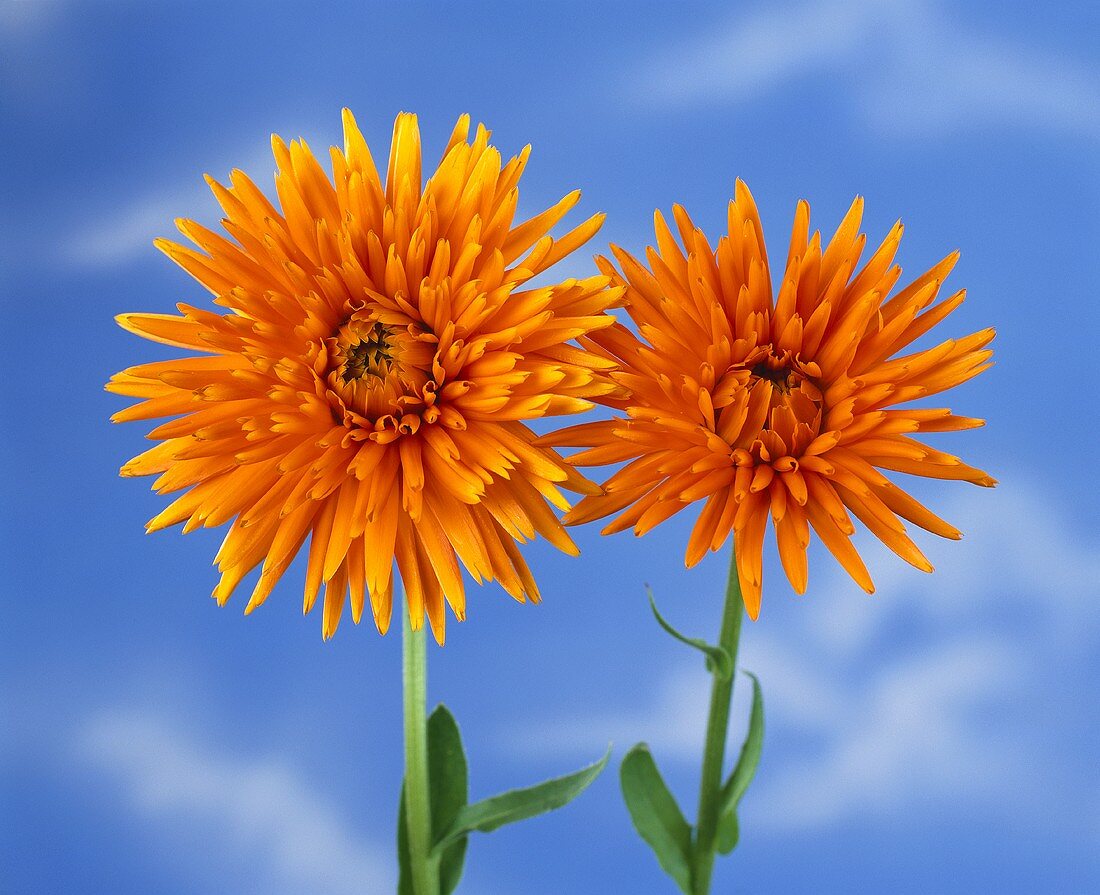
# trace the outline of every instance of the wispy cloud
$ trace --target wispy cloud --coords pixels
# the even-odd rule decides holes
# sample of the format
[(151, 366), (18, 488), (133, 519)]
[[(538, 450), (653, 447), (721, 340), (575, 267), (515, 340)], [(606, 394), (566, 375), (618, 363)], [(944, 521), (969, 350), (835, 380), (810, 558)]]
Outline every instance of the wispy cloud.
[[(204, 830), (201, 843), (195, 842), (193, 860), (180, 859), (199, 876), (208, 872), (252, 881), (249, 890), (274, 895), (308, 892), (329, 895), (359, 895), (364, 892), (393, 891), (395, 881), (389, 856), (365, 842), (335, 807), (324, 800), (298, 771), (278, 758), (237, 758), (155, 712), (104, 713), (88, 722), (77, 742), (82, 758), (119, 782), (131, 808), (150, 823), (151, 835), (172, 836), (177, 857), (192, 839), (187, 831)], [(235, 882), (233, 891), (244, 891)], [(202, 876), (195, 883), (210, 882)]]
[[(1012, 645), (994, 637), (961, 638), (954, 642), (933, 644), (918, 652), (905, 653), (877, 668), (866, 667), (863, 676), (837, 675), (837, 670), (787, 654), (788, 665), (780, 666), (771, 659), (765, 643), (746, 651), (748, 662), (755, 655), (783, 728), (817, 736), (819, 745), (787, 759), (767, 781), (757, 801), (759, 821), (780, 828), (821, 826), (850, 817), (903, 810), (922, 800), (1002, 801), (1007, 794), (1004, 784), (1009, 775), (1028, 766), (1015, 743), (1005, 741), (997, 725), (988, 723), (991, 709), (1006, 701), (1005, 686), (1019, 668)], [(827, 716), (815, 710), (813, 719), (787, 702), (771, 683), (797, 677), (826, 679), (817, 686), (828, 692), (836, 708)]]
[[(880, 590), (873, 601), (837, 619), (838, 604), (808, 601), (791, 612), (782, 629), (749, 629), (743, 643), (741, 665), (758, 673), (763, 683), (771, 736), (766, 767), (753, 798), (755, 819), (775, 829), (818, 827), (871, 813), (896, 814), (929, 802), (985, 812), (1033, 808), (1061, 789), (1086, 817), (1100, 808), (1100, 791), (1068, 790), (1083, 771), (1069, 760), (1080, 748), (1058, 724), (1026, 720), (1019, 707), (1042, 714), (1044, 694), (1058, 693), (1065, 675), (1082, 675), (1100, 643), (1100, 620), (1095, 613), (1095, 586), (1100, 577), (1100, 545), (1081, 536), (1078, 525), (1022, 476), (1004, 475), (1012, 485), (979, 495), (961, 490), (944, 512), (968, 533), (964, 541), (928, 550), (941, 566), (933, 579), (906, 572), (896, 559), (865, 547)], [(706, 707), (706, 681), (698, 662), (669, 668), (650, 701), (633, 711), (539, 723), (524, 739), (561, 752), (583, 751), (596, 732), (623, 745), (647, 738), (662, 761), (698, 762)], [(812, 562), (815, 594), (851, 591), (831, 564), (820, 552)], [(743, 726), (747, 705), (733, 711), (734, 736)]]
[(587, 755), (609, 740), (617, 747), (628, 748), (630, 744), (644, 740), (657, 752), (677, 760), (688, 761), (700, 755), (703, 741), (701, 721), (706, 716), (708, 697), (700, 662), (669, 669), (648, 703), (636, 709), (606, 711), (598, 716), (569, 714), (565, 716), (536, 720), (525, 730), (521, 724), (504, 735), (509, 753), (519, 749), (549, 754)]
[(176, 231), (172, 223), (176, 217), (184, 216), (197, 205), (195, 191), (181, 190), (175, 193), (143, 197), (92, 225), (80, 228), (67, 240), (64, 255), (70, 263), (84, 267), (111, 267), (128, 262), (151, 250), (152, 241), (159, 236), (172, 235)]
[[(154, 238), (165, 236), (173, 239), (177, 235), (174, 221), (181, 217), (212, 223), (219, 217), (220, 209), (203, 180), (201, 169), (196, 168), (178, 182), (162, 183), (97, 212), (93, 210), (86, 213), (83, 222), (65, 240), (61, 257), (74, 266), (93, 268), (116, 267), (151, 253)], [(221, 153), (226, 161), (224, 165), (214, 167), (210, 173), (224, 182), (226, 173), (231, 167), (239, 167), (251, 176), (262, 189), (272, 191), (270, 175), (275, 166), (268, 148), (258, 149), (253, 139), (245, 151), (237, 154)]]
[(0, 6), (0, 43), (36, 37), (55, 20), (64, 5), (58, 0), (5, 0)]
[(823, 77), (842, 88), (852, 114), (862, 123), (891, 136), (939, 135), (951, 131), (992, 125), (1055, 132), (1100, 140), (1100, 79), (1092, 68), (1068, 58), (984, 33), (930, 0), (814, 0), (796, 5), (770, 6), (734, 16), (705, 35), (670, 49), (663, 64), (651, 64), (632, 82), (641, 102), (681, 106), (717, 102), (735, 104), (757, 99), (789, 85), (821, 84)]

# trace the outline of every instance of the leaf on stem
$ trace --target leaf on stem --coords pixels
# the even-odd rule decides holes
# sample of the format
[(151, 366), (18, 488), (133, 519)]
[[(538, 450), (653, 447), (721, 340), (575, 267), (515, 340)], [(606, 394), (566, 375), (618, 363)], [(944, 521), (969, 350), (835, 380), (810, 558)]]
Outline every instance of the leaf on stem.
[[(466, 805), (468, 797), (468, 770), (457, 723), (447, 708), (440, 703), (427, 719), (428, 772), (431, 797), (431, 818), (433, 840), (450, 827), (461, 808)], [(450, 895), (457, 886), (462, 874), (467, 840), (464, 835), (439, 853), (439, 895)], [(403, 782), (399, 806), (397, 838), (399, 870), (398, 895), (414, 895), (408, 845), (405, 787)]]
[(630, 750), (621, 764), (620, 775), (623, 796), (637, 832), (653, 850), (662, 868), (676, 883), (684, 895), (691, 895), (691, 866), (692, 830), (662, 778), (650, 751), (646, 743), (639, 743)]
[(733, 851), (739, 840), (739, 824), (736, 809), (732, 809), (720, 816), (716, 834), (716, 848), (720, 854), (726, 855)]
[[(428, 765), (431, 799), (430, 803), (433, 840), (449, 829), (468, 800), (468, 770), (458, 725), (450, 711), (442, 703), (433, 710), (427, 721)], [(439, 881), (440, 895), (449, 895), (457, 886), (462, 874), (468, 839), (463, 836), (439, 852)]]
[(407, 815), (405, 795), (405, 785), (403, 780), (400, 794), (397, 829), (398, 870), (399, 868), (397, 895), (414, 895), (408, 844), (407, 823)]
[(602, 771), (610, 758), (610, 748), (601, 760), (576, 772), (523, 789), (512, 790), (461, 808), (447, 831), (436, 838), (433, 853), (441, 853), (450, 845), (473, 831), (490, 832), (506, 824), (517, 822), (561, 807), (580, 795)]
[(702, 652), (706, 655), (708, 669), (724, 681), (732, 675), (732, 661), (728, 652), (720, 646), (711, 645), (701, 638), (688, 637), (677, 630), (662, 616), (657, 607), (652, 590), (647, 584), (646, 589), (651, 609), (659, 625), (668, 633), (677, 640)]
[(764, 732), (764, 712), (761, 686), (758, 679), (753, 673), (746, 671), (753, 684), (753, 694), (748, 733), (742, 747), (737, 763), (723, 787), (719, 807), (719, 822), (717, 834), (717, 846), (720, 853), (727, 854), (736, 846), (739, 834), (736, 812), (739, 803), (755, 775), (762, 751)]

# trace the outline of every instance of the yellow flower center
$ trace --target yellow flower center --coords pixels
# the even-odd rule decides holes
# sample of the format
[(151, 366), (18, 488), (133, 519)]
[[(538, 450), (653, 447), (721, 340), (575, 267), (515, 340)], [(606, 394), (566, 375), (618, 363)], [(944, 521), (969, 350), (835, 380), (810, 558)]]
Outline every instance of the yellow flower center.
[(761, 427), (761, 438), (754, 443), (751, 453), (761, 457), (760, 446), (765, 446), (765, 454), (771, 454), (773, 459), (778, 456), (791, 455), (797, 457), (809, 442), (819, 434), (823, 415), (823, 396), (817, 384), (821, 372), (817, 364), (804, 362), (788, 350), (778, 350), (771, 346), (761, 346), (745, 362), (750, 374), (749, 387), (750, 391), (765, 383), (771, 385), (768, 406)]
[(431, 367), (435, 349), (434, 342), (411, 333), (407, 327), (379, 321), (369, 309), (356, 309), (325, 343), (327, 358), (325, 378), (336, 417), (343, 420), (349, 428), (374, 430), (377, 424), (394, 432), (414, 429), (417, 425), (411, 420), (435, 401)]
[(369, 376), (384, 379), (389, 375), (394, 357), (394, 333), (392, 328), (377, 322), (366, 324), (353, 320), (341, 327), (337, 335), (337, 343), (340, 353), (340, 375), (345, 384)]
[(751, 376), (758, 380), (763, 379), (771, 382), (774, 388), (783, 394), (788, 394), (793, 384), (802, 377), (798, 375), (790, 368), (780, 362), (778, 366), (773, 366), (774, 356), (769, 356), (768, 360), (756, 364), (751, 370)]

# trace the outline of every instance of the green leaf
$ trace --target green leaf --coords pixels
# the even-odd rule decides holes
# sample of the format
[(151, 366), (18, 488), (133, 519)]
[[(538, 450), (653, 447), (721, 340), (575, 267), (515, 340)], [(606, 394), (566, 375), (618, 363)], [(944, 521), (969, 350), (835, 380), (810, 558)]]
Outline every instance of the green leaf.
[(755, 775), (762, 751), (764, 732), (764, 710), (761, 686), (758, 679), (753, 673), (746, 671), (753, 683), (753, 694), (748, 733), (742, 747), (737, 764), (723, 788), (721, 806), (722, 811), (737, 806)]
[(639, 743), (632, 748), (621, 763), (620, 774), (623, 796), (637, 832), (653, 850), (662, 868), (686, 895), (691, 895), (691, 870), (692, 830), (662, 778), (650, 751), (646, 743)]
[(736, 810), (730, 810), (720, 816), (716, 836), (716, 847), (719, 853), (725, 855), (733, 851), (739, 840), (739, 825)]
[(464, 866), (464, 859), (468, 844), (468, 837), (464, 836), (443, 849), (440, 857), (439, 872), (440, 895), (450, 895), (456, 888), (461, 878)]
[(764, 732), (764, 712), (762, 692), (758, 678), (750, 672), (745, 672), (753, 681), (753, 694), (748, 733), (742, 747), (737, 763), (723, 787), (719, 807), (718, 848), (724, 855), (735, 847), (739, 835), (736, 814), (738, 805), (755, 775), (762, 751)]
[(582, 793), (602, 771), (610, 758), (610, 748), (601, 760), (574, 773), (546, 781), (531, 787), (507, 792), (461, 808), (450, 828), (436, 840), (435, 849), (437, 853), (473, 831), (490, 832), (504, 825), (526, 819), (562, 807)]
[[(431, 815), (433, 840), (449, 829), (468, 800), (468, 770), (458, 726), (453, 716), (444, 705), (440, 703), (427, 719), (428, 767), (431, 797)], [(449, 895), (457, 886), (462, 874), (468, 839), (464, 835), (440, 851), (439, 868), (440, 895)]]
[(692, 638), (683, 634), (673, 627), (660, 613), (656, 605), (652, 589), (646, 584), (646, 590), (651, 609), (659, 625), (674, 638), (685, 644), (703, 652), (707, 661), (707, 668), (724, 681), (732, 675), (732, 661), (728, 652), (721, 647), (712, 645), (700, 638)]
[[(468, 775), (466, 761), (457, 723), (447, 708), (440, 703), (427, 720), (428, 771), (431, 796), (431, 815), (433, 839), (450, 826), (468, 798)], [(457, 886), (462, 874), (467, 841), (466, 837), (462, 837), (440, 852), (439, 871), (440, 895), (449, 895)], [(403, 782), (399, 806), (397, 838), (399, 872), (398, 895), (414, 895), (408, 848), (407, 819), (405, 799), (405, 787)]]
[(414, 895), (408, 846), (407, 825), (407, 815), (405, 797), (405, 786), (403, 780), (399, 802), (397, 833), (397, 845), (399, 874), (397, 891), (398, 895)]

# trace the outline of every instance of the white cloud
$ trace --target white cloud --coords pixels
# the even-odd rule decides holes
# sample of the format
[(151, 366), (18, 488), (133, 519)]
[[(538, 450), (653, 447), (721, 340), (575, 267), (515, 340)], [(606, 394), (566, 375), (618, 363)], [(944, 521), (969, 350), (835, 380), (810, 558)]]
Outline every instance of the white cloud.
[(177, 217), (186, 216), (186, 209), (195, 207), (195, 200), (191, 193), (182, 193), (144, 197), (93, 225), (80, 229), (67, 240), (65, 250), (66, 259), (76, 265), (88, 267), (109, 267), (130, 261), (151, 250), (153, 240), (160, 236), (175, 236), (173, 221)]
[[(945, 644), (933, 643), (929, 648), (894, 659), (861, 680), (840, 682), (836, 670), (803, 661), (802, 674), (813, 672), (828, 680), (838, 711), (811, 718), (783, 701), (784, 693), (775, 691), (771, 677), (764, 677), (770, 706), (774, 704), (784, 730), (818, 734), (821, 743), (780, 767), (755, 800), (757, 820), (781, 828), (822, 825), (871, 812), (891, 813), (921, 800), (1001, 799), (1006, 775), (1025, 764), (1012, 744), (1003, 741), (996, 728), (979, 721), (988, 706), (1004, 698), (1005, 685), (1019, 668), (1009, 645), (993, 637)], [(751, 651), (764, 656), (765, 647)]]
[[(1018, 469), (996, 470), (1003, 483), (995, 490), (960, 487), (939, 504), (940, 515), (965, 532), (960, 542), (946, 542), (918, 531), (913, 534), (937, 568), (931, 579), (901, 563), (874, 539), (865, 535), (860, 547), (874, 576), (880, 608), (858, 620), (824, 630), (819, 637), (842, 656), (855, 654), (901, 614), (915, 608), (945, 630), (977, 622), (993, 613), (1014, 613), (1037, 622), (1029, 633), (1046, 647), (1075, 650), (1096, 640), (1100, 623), (1095, 604), (1100, 577), (1100, 544), (1082, 521), (1070, 515), (1077, 508), (1055, 503), (1040, 485)], [(819, 566), (824, 574), (812, 587), (822, 592), (851, 587), (842, 571), (828, 560)]]
[[(222, 212), (203, 179), (201, 166), (189, 166), (177, 184), (163, 184), (97, 212), (94, 202), (87, 202), (80, 226), (63, 243), (62, 257), (73, 266), (97, 268), (116, 267), (146, 255), (155, 254), (152, 244), (156, 237), (179, 238), (174, 222), (179, 217), (194, 219), (214, 228)], [(212, 166), (211, 173), (223, 183), (227, 181), (229, 168), (240, 167), (266, 192), (274, 193), (271, 176), (275, 166), (269, 149), (256, 150), (255, 140), (249, 143), (247, 152), (235, 154), (218, 153), (224, 163)]]
[(39, 36), (55, 19), (62, 7), (62, 3), (49, 0), (6, 0), (0, 4), (0, 42), (30, 39)]
[(721, 99), (727, 101), (741, 101), (755, 98), (763, 91), (833, 64), (854, 50), (863, 39), (874, 9), (887, 7), (853, 0), (849, 2), (831, 2), (827, 0), (789, 8), (770, 7), (746, 14), (739, 13), (727, 25), (675, 48), (664, 65), (659, 65), (640, 81), (646, 87), (646, 100), (655, 99), (670, 103), (691, 100)]
[[(698, 762), (702, 753), (705, 721), (710, 697), (710, 683), (700, 655), (688, 652), (689, 657), (665, 671), (649, 701), (635, 708), (609, 712), (596, 718), (572, 714), (536, 724), (537, 731), (525, 730), (507, 735), (510, 751), (517, 748), (549, 754), (586, 755), (608, 740), (624, 750), (637, 741), (645, 741), (660, 757), (689, 764)], [(781, 705), (787, 717), (796, 717), (816, 726), (824, 726), (840, 712), (843, 702), (830, 681), (821, 678), (781, 644), (775, 642), (766, 649), (744, 649), (740, 666), (755, 671), (767, 687), (765, 698), (771, 713), (771, 705)], [(741, 676), (735, 688), (735, 706), (731, 713), (731, 736), (744, 729), (749, 710), (749, 687)]]
[(794, 82), (841, 78), (855, 117), (882, 133), (897, 136), (919, 136), (992, 125), (1048, 130), (1100, 140), (1100, 78), (1086, 66), (1055, 54), (987, 35), (927, 0), (812, 0), (797, 5), (769, 7), (734, 17), (707, 35), (672, 49), (663, 65), (647, 63), (645, 74), (637, 79), (643, 103), (744, 102)]
[(507, 734), (509, 753), (518, 748), (529, 754), (534, 751), (549, 754), (589, 754), (608, 741), (625, 748), (638, 741), (646, 741), (655, 752), (688, 762), (702, 753), (703, 733), (701, 719), (705, 719), (709, 697), (709, 684), (700, 659), (696, 663), (671, 669), (653, 695), (652, 702), (637, 709), (606, 713), (597, 718), (590, 717), (564, 716), (545, 723), (537, 722), (535, 731), (521, 729)]
[[(223, 882), (227, 876), (251, 881), (251, 890), (269, 895), (309, 892), (325, 895), (354, 895), (374, 891), (392, 891), (396, 883), (391, 858), (363, 840), (332, 805), (326, 802), (297, 771), (278, 758), (235, 758), (153, 712), (106, 713), (89, 721), (77, 743), (83, 759), (120, 781), (131, 808), (174, 842), (173, 853), (197, 875), (215, 873)], [(181, 852), (190, 841), (187, 830), (201, 829), (205, 832), (190, 858)], [(231, 890), (243, 891), (236, 882)]]
[[(845, 595), (856, 590), (819, 547), (811, 558), (811, 594), (797, 606), (782, 607), (782, 625), (747, 626), (739, 664), (756, 672), (763, 683), (769, 731), (762, 772), (751, 799), (754, 821), (778, 830), (816, 827), (871, 814), (897, 816), (929, 801), (945, 809), (990, 813), (1028, 808), (1024, 816), (1043, 816), (1055, 791), (1068, 811), (1093, 816), (1100, 793), (1079, 788), (1082, 770), (1073, 763), (1081, 745), (1064, 730), (1067, 706), (1053, 702), (1069, 681), (1094, 676), (1100, 628), (1095, 602), (1100, 575), (1100, 545), (1082, 534), (1078, 522), (1025, 477), (1000, 469), (1006, 484), (994, 491), (959, 488), (942, 513), (967, 533), (963, 542), (930, 544), (927, 551), (940, 568), (931, 578), (909, 570), (891, 555), (867, 545), (862, 548), (878, 584), (877, 596)], [(613, 737), (620, 746), (647, 739), (660, 760), (695, 766), (700, 759), (709, 683), (699, 662), (686, 659), (667, 671), (651, 700), (631, 712), (540, 723), (523, 738), (547, 749), (571, 753), (589, 747), (594, 737)], [(735, 743), (744, 726), (749, 688), (740, 683), (730, 731)], [(771, 592), (780, 600), (783, 586), (776, 582)]]
[[(205, 183), (200, 162), (189, 165), (178, 183), (163, 183), (97, 212), (85, 210), (82, 222), (64, 241), (61, 252), (63, 259), (74, 266), (89, 268), (107, 268), (116, 267), (153, 254), (152, 242), (157, 237), (180, 238), (174, 223), (178, 217), (194, 219), (220, 232), (221, 209)], [(220, 182), (226, 183), (231, 168), (240, 168), (271, 198), (275, 201), (274, 174), (276, 164), (262, 132), (257, 132), (256, 139), (241, 142), (247, 149), (236, 153), (219, 152), (215, 155), (218, 163), (208, 168)], [(596, 274), (589, 261), (571, 255), (558, 264), (542, 279), (556, 281), (571, 277), (581, 279)], [(595, 209), (582, 205), (560, 227), (576, 225)], [(307, 130), (284, 128), (278, 131), (286, 140), (295, 139)], [(309, 141), (315, 150), (328, 140)], [(331, 133), (331, 127), (314, 129), (314, 133)], [(318, 152), (322, 164), (327, 153)]]

